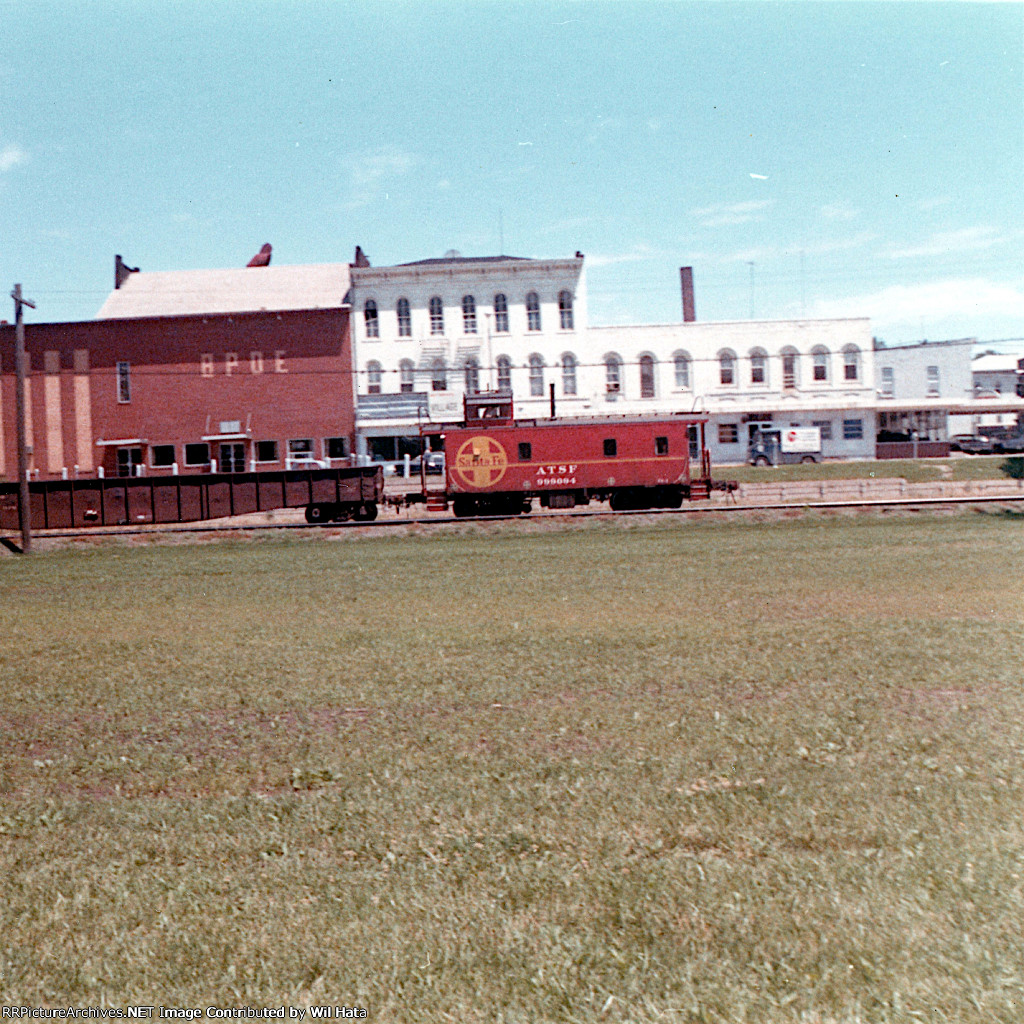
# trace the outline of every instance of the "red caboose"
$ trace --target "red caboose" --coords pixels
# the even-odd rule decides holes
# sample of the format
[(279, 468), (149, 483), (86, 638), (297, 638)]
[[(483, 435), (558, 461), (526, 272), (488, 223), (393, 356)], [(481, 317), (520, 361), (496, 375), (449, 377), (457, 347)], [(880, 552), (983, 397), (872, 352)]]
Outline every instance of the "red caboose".
[(451, 503), (456, 516), (521, 513), (529, 511), (536, 497), (544, 507), (567, 508), (607, 499), (614, 510), (680, 507), (684, 499), (707, 498), (711, 486), (709, 454), (705, 445), (705, 417), (690, 415), (655, 418), (633, 417), (514, 421), (511, 394), (496, 393), (466, 397), (464, 424), (445, 428), (446, 485), (444, 498)]

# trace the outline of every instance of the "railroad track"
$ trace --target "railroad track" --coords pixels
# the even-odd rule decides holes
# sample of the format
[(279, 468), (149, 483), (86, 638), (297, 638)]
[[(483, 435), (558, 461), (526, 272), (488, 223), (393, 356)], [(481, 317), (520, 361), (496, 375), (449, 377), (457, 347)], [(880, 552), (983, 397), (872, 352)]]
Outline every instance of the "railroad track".
[[(304, 522), (237, 523), (232, 522), (154, 525), (147, 524), (33, 531), (33, 537), (40, 539), (70, 539), (84, 537), (157, 536), (179, 534), (241, 534), (275, 530), (320, 531), (377, 530), (413, 526), (430, 526), (445, 527), (477, 522), (531, 521), (640, 516), (671, 516), (714, 515), (781, 511), (856, 510), (899, 508), (914, 509), (941, 506), (1012, 504), (1024, 502), (1024, 493), (1019, 494), (925, 498), (903, 498), (745, 503), (724, 502), (712, 505), (691, 505), (676, 509), (658, 509), (614, 512), (607, 508), (546, 511), (536, 511), (526, 515), (491, 516), (456, 518), (452, 516), (390, 517), (367, 522), (312, 524)], [(0, 544), (16, 552), (17, 535), (0, 536)]]

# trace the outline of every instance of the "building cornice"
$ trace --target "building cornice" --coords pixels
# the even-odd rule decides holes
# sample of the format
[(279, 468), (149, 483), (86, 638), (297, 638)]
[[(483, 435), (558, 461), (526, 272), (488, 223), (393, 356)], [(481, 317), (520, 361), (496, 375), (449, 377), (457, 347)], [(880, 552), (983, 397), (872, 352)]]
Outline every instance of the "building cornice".
[(579, 258), (542, 260), (520, 259), (479, 263), (459, 262), (423, 265), (416, 264), (366, 268), (352, 266), (351, 271), (351, 280), (354, 287), (393, 282), (411, 282), (423, 280), (438, 280), (518, 276), (523, 278), (552, 273), (578, 274), (582, 269), (584, 260)]

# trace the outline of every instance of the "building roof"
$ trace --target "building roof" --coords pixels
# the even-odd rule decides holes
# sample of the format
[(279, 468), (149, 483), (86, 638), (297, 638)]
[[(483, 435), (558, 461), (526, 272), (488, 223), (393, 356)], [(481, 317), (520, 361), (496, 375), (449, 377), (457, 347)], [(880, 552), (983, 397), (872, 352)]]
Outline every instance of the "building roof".
[(460, 255), (449, 255), (439, 258), (431, 258), (400, 264), (398, 266), (424, 266), (448, 264), (482, 264), (514, 261), (531, 262), (530, 258), (504, 255), (481, 257), (467, 257)]
[(96, 319), (117, 319), (161, 316), (336, 308), (346, 305), (350, 282), (349, 264), (339, 263), (290, 266), (275, 266), (159, 272), (133, 272), (126, 277), (120, 287), (112, 291), (98, 313)]
[(1018, 357), (1014, 355), (991, 353), (986, 353), (973, 358), (971, 365), (972, 372), (991, 372), (1015, 374), (1018, 370)]

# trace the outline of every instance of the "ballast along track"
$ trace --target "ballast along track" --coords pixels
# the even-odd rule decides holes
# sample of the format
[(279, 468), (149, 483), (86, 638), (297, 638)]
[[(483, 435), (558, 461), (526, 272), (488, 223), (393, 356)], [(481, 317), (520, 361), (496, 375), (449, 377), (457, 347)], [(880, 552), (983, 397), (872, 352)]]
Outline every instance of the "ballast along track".
[[(538, 511), (525, 515), (498, 515), (467, 517), (441, 516), (406, 517), (390, 516), (370, 522), (360, 521), (322, 524), (305, 522), (245, 524), (227, 522), (217, 523), (99, 527), (82, 530), (58, 529), (34, 531), (38, 539), (68, 539), (88, 537), (161, 536), (177, 534), (242, 534), (272, 531), (349, 531), (386, 530), (412, 526), (454, 527), (472, 523), (516, 522), (525, 524), (542, 520), (618, 518), (630, 516), (714, 516), (750, 513), (843, 510), (919, 509), (978, 505), (1021, 504), (1024, 500), (1024, 492), (1017, 494), (938, 497), (747, 503), (721, 503), (710, 505), (692, 505), (677, 509), (656, 509), (629, 511), (613, 511), (607, 508), (545, 511)], [(12, 546), (13, 537), (0, 539)]]

